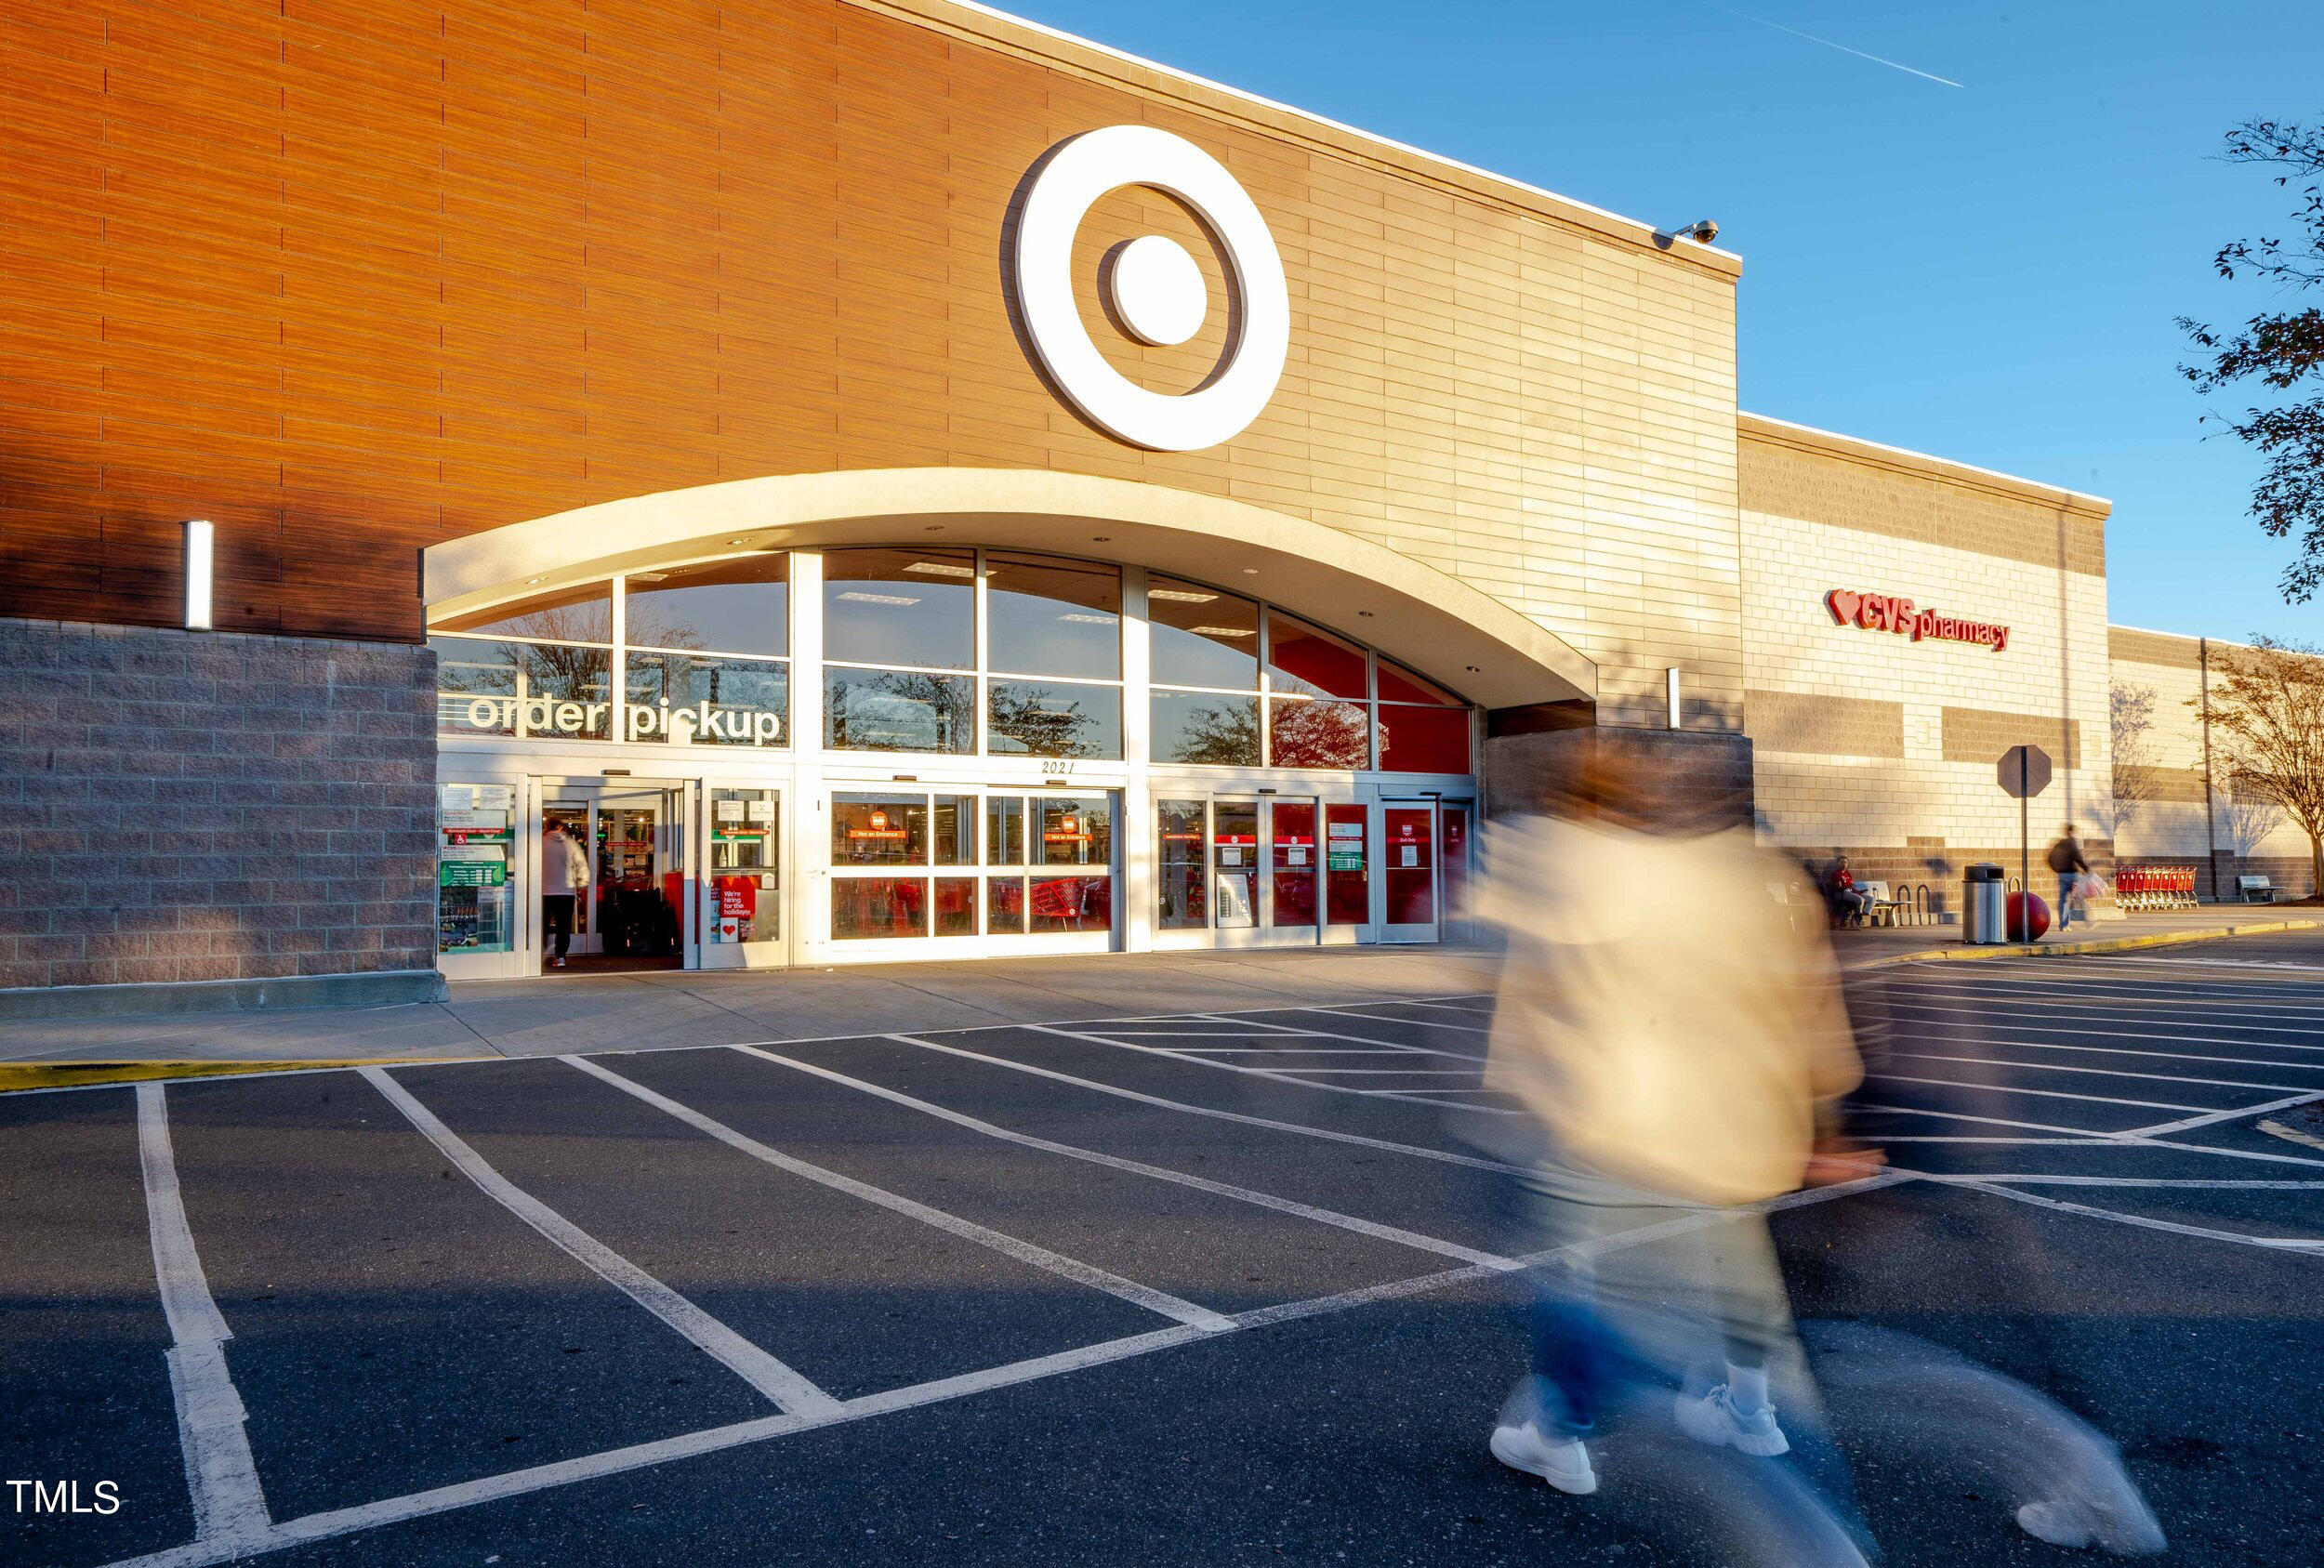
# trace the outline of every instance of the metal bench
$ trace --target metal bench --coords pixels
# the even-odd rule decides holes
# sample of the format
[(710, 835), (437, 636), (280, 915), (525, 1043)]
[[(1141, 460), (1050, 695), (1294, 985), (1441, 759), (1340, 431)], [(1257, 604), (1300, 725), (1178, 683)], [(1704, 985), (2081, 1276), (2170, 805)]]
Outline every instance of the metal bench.
[(1904, 901), (1892, 897), (1889, 884), (1883, 880), (1873, 880), (1861, 884), (1861, 890), (1866, 893), (1869, 901), (1863, 915), (1867, 923), (1878, 923), (1893, 927), (1899, 924), (1900, 912), (1909, 907)]
[(2271, 878), (2264, 875), (2240, 875), (2237, 877), (2239, 899), (2244, 903), (2274, 903), (2279, 889), (2272, 882)]

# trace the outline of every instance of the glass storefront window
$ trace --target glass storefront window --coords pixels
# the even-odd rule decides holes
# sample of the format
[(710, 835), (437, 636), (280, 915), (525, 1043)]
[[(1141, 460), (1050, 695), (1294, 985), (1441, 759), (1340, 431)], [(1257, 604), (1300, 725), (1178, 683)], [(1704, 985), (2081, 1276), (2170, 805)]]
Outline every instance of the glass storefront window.
[(1460, 700), (1431, 683), (1381, 659), (1377, 661), (1378, 697), (1383, 702), (1421, 704), (1444, 706), (1462, 706)]
[(1382, 702), (1378, 710), (1380, 771), (1464, 774), (1471, 771), (1471, 715), (1465, 707), (1428, 707)]
[(626, 657), (627, 706), (624, 722), (630, 740), (757, 747), (787, 745), (787, 662), (645, 651), (632, 648)]
[(778, 656), (788, 654), (788, 554), (780, 552), (631, 572), (625, 578), (625, 640), (629, 646), (734, 654)]
[(927, 934), (927, 905), (929, 884), (927, 878), (832, 877), (832, 937), (840, 940), (919, 937)]
[(1155, 762), (1256, 767), (1261, 762), (1258, 697), (1207, 692), (1156, 690), (1151, 695), (1152, 756)]
[(438, 863), (440, 953), (508, 953), (513, 949), (513, 909), (509, 883), (516, 786), (503, 784), (450, 784), (440, 786)]
[(907, 671), (831, 667), (825, 670), (825, 744), (832, 749), (915, 751), (962, 754), (974, 753), (977, 734), (974, 716), (976, 681), (974, 677), (934, 675)]
[(987, 888), (990, 906), (987, 929), (990, 934), (1023, 934), (1026, 929), (1027, 909), (1024, 879), (1021, 876), (997, 877), (988, 878)]
[(974, 667), (974, 551), (869, 548), (849, 548), (825, 552), (825, 657), (837, 661), (965, 669)]
[(1270, 803), (1273, 911), (1271, 924), (1275, 927), (1314, 927), (1317, 917), (1317, 809), (1314, 802), (1277, 800)]
[(1037, 876), (1031, 877), (1028, 903), (1031, 916), (1030, 928), (1035, 933), (1111, 931), (1112, 878), (1104, 876)]
[(1429, 925), (1436, 919), (1433, 811), (1428, 808), (1383, 808), (1385, 920), (1392, 925)]
[(1219, 800), (1213, 806), (1215, 925), (1220, 929), (1249, 928), (1256, 924), (1258, 861), (1258, 803), (1253, 800)]
[(1272, 697), (1268, 699), (1270, 763), (1276, 767), (1363, 770), (1369, 766), (1369, 709), (1356, 703)]
[(1024, 800), (1022, 797), (995, 795), (987, 797), (986, 851), (988, 863), (997, 865), (1020, 865), (1025, 862)]
[(434, 624), (432, 630), (534, 640), (610, 645), (613, 640), (612, 584), (606, 580), (558, 589), (504, 604), (448, 617)]
[(782, 903), (779, 874), (781, 834), (779, 796), (772, 789), (715, 788), (710, 793), (710, 862), (703, 919), (704, 940), (711, 944), (772, 941), (779, 938)]
[(1155, 575), (1148, 580), (1148, 614), (1151, 629), (1151, 679), (1155, 683), (1251, 691), (1258, 689), (1258, 606), (1254, 601), (1193, 584)]
[(1120, 687), (1112, 686), (997, 679), (988, 680), (986, 747), (988, 755), (1119, 759), (1122, 755)]
[(1157, 921), (1162, 929), (1201, 929), (1208, 924), (1205, 840), (1205, 802), (1198, 800), (1165, 800), (1156, 803)]
[(977, 801), (976, 797), (938, 795), (934, 797), (932, 819), (935, 863), (939, 865), (972, 865), (976, 864), (975, 830)]
[(832, 797), (832, 864), (838, 865), (929, 864), (928, 797), (862, 793), (835, 793)]
[(978, 934), (979, 880), (973, 877), (937, 877), (934, 884), (933, 934), (937, 936), (972, 936)]
[(1369, 699), (1367, 656), (1363, 650), (1342, 639), (1272, 611), (1267, 617), (1268, 638), (1267, 663), (1270, 691), (1320, 697), (1335, 697), (1362, 701)]
[(1039, 863), (1050, 865), (1110, 865), (1112, 857), (1112, 802), (1110, 795), (1038, 797), (1041, 839)]
[(986, 668), (1015, 674), (1117, 680), (1121, 672), (1120, 632), (1121, 573), (1115, 567), (989, 551), (986, 557)]
[(611, 647), (490, 640), (479, 638), (434, 636), (429, 641), (438, 654), (438, 730), (440, 734), (525, 736), (603, 741), (612, 737)]
[(1327, 922), (1333, 925), (1361, 925), (1370, 921), (1367, 871), (1367, 807), (1357, 804), (1334, 804), (1327, 807), (1325, 862)]

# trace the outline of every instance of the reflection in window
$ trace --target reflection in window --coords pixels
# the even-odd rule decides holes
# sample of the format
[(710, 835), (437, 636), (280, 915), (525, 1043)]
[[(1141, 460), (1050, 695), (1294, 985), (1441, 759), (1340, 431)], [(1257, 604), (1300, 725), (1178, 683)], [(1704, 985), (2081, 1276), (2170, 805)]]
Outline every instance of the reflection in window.
[(832, 861), (835, 865), (928, 864), (928, 798), (923, 796), (893, 796), (860, 793), (835, 793), (832, 798)]
[(1111, 796), (1100, 795), (1083, 797), (1046, 796), (1037, 797), (1041, 832), (1039, 863), (1110, 866), (1112, 856)]
[(935, 881), (935, 894), (933, 907), (933, 934), (937, 936), (972, 936), (978, 933), (979, 879), (972, 877), (938, 877)]
[(1151, 679), (1156, 683), (1253, 691), (1258, 687), (1258, 605), (1250, 600), (1155, 575), (1150, 579), (1147, 596), (1151, 636)]
[(629, 739), (675, 743), (768, 747), (787, 744), (787, 662), (631, 650), (626, 661), (628, 707), (625, 720)]
[(1268, 702), (1270, 762), (1276, 767), (1358, 770), (1368, 768), (1368, 708), (1354, 703), (1272, 698)]
[(1204, 801), (1165, 799), (1157, 802), (1157, 855), (1158, 926), (1164, 929), (1199, 929), (1208, 926)]
[(625, 640), (631, 646), (772, 656), (787, 654), (788, 554), (772, 553), (631, 572), (625, 578)]
[(1103, 876), (1038, 876), (1031, 877), (1029, 900), (1032, 930), (1037, 933), (1091, 931), (1110, 931), (1112, 923), (1112, 878)]
[(1411, 703), (1458, 706), (1464, 705), (1459, 698), (1414, 675), (1381, 659), (1377, 661), (1378, 695), (1381, 702)]
[(598, 740), (612, 737), (611, 648), (551, 643), (528, 643), (440, 636), (429, 639), (438, 654), (438, 728), (440, 733), (515, 735)]
[(1365, 700), (1369, 697), (1366, 654), (1359, 647), (1272, 611), (1268, 617), (1268, 669), (1272, 692)]
[(1018, 865), (1023, 863), (1025, 856), (1024, 803), (1023, 797), (996, 795), (987, 797), (987, 863), (997, 865)]
[(938, 795), (934, 797), (932, 816), (935, 863), (939, 865), (973, 865), (976, 860), (974, 837), (977, 802), (976, 797)]
[(987, 883), (989, 904), (987, 929), (990, 934), (1022, 934), (1025, 930), (1026, 916), (1025, 882), (1022, 876), (990, 877)]
[(1155, 762), (1256, 767), (1261, 761), (1258, 698), (1212, 692), (1157, 690), (1152, 693), (1152, 756)]
[(924, 878), (846, 877), (832, 879), (832, 936), (843, 940), (925, 936), (928, 881)]
[(832, 661), (971, 669), (974, 664), (974, 553), (967, 550), (906, 550), (878, 548), (833, 550), (825, 552), (825, 656)]
[(1055, 758), (1120, 758), (1122, 753), (1119, 687), (995, 679), (988, 681), (987, 753), (994, 755), (1023, 755)]
[(1120, 677), (1121, 575), (1118, 568), (989, 551), (986, 557), (986, 665), (990, 669), (1016, 674), (1109, 679)]
[(529, 639), (610, 644), (613, 638), (611, 583), (598, 582), (552, 591), (513, 602), (450, 617), (435, 624), (434, 630)]
[(975, 751), (975, 678), (890, 670), (868, 670), (834, 667), (825, 670), (825, 744), (831, 748), (963, 753)]
[(1383, 771), (1461, 774), (1471, 771), (1471, 715), (1463, 707), (1433, 707), (1384, 703), (1379, 706), (1380, 769)]

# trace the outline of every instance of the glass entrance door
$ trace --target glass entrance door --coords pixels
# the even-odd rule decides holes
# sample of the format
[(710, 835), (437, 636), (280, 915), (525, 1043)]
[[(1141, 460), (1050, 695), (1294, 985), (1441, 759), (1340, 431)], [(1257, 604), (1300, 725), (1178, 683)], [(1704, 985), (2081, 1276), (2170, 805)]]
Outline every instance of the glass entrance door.
[(539, 843), (535, 848), (534, 927), (542, 972), (554, 974), (683, 968), (693, 945), (686, 927), (690, 894), (684, 787), (644, 783), (601, 783), (555, 780), (542, 782)]
[(1267, 801), (1269, 874), (1266, 903), (1267, 927), (1276, 937), (1314, 942), (1318, 928), (1320, 869), (1318, 807), (1315, 799), (1274, 799)]
[(1259, 801), (1254, 798), (1219, 798), (1212, 803), (1213, 898), (1213, 925), (1222, 945), (1244, 940), (1233, 934), (1255, 931), (1260, 926)]
[(784, 909), (782, 790), (756, 785), (736, 786), (708, 785), (699, 940), (703, 968), (780, 967), (788, 962), (788, 938)]
[(1442, 915), (1438, 873), (1436, 804), (1431, 801), (1388, 801), (1381, 803), (1383, 908), (1380, 938), (1386, 942), (1433, 942), (1439, 939)]

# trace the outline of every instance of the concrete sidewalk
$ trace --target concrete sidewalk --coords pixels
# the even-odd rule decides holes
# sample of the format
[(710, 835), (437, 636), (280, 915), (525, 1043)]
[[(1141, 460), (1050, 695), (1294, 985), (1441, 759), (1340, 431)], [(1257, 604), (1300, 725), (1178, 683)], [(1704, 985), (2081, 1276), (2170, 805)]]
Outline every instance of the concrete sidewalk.
[[(2187, 910), (2128, 915), (2119, 919), (2080, 922), (2064, 933), (2053, 929), (2035, 948), (2046, 952), (2067, 946), (2193, 940), (2231, 934), (2230, 929), (2294, 929), (2324, 919), (2324, 910), (2306, 907), (2219, 904)], [(2015, 944), (1974, 949), (1962, 942), (1960, 925), (1929, 925), (1890, 928), (1873, 927), (1833, 931), (1833, 942), (1843, 964), (1850, 966), (1937, 956), (2000, 955), (2019, 956), (2026, 951)]]
[(1450, 945), (1083, 955), (739, 972), (663, 971), (454, 983), (448, 1003), (391, 1007), (0, 1021), (0, 1061), (173, 1061), (527, 1057), (604, 1048), (647, 1048), (1105, 1019), (1169, 1012), (1245, 1009), (1472, 994), (1492, 988), (1498, 948)]

